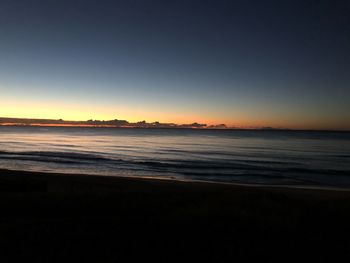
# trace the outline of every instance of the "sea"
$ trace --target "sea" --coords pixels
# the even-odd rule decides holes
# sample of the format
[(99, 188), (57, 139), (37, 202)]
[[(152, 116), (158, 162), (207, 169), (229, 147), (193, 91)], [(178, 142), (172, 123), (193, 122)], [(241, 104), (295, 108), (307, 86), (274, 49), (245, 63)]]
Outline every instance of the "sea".
[(261, 130), (219, 130), (197, 129), (147, 129), (72, 127), (59, 127), (1, 126), (0, 131), (0, 169), (76, 174), (86, 174), (114, 176), (171, 179), (189, 181), (199, 181), (263, 185), (285, 185), (293, 187), (333, 187), (350, 189), (350, 132), (309, 131)]

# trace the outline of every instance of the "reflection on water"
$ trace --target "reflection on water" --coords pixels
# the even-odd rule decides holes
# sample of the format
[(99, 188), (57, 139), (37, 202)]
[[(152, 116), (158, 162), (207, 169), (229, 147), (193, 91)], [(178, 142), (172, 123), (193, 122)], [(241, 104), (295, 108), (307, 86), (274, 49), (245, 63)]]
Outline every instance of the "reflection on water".
[(276, 184), (338, 186), (350, 187), (350, 133), (322, 132), (257, 131), (153, 129), (76, 128), (58, 127), (0, 127), (0, 168), (23, 170), (75, 173), (82, 173), (125, 176), (147, 176), (193, 180), (271, 184)]

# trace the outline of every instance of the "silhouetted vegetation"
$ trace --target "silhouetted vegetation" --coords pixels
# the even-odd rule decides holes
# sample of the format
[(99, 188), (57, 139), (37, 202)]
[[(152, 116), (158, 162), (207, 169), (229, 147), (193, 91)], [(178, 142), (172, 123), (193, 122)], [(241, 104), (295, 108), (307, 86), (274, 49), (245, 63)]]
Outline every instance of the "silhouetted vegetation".
[(82, 126), (105, 127), (130, 128), (196, 128), (223, 129), (227, 128), (225, 124), (213, 125), (202, 124), (195, 122), (196, 123), (186, 124), (164, 123), (157, 122), (159, 121), (150, 123), (143, 121), (132, 123), (125, 120), (120, 120), (116, 119), (112, 120), (92, 120), (92, 119), (85, 121), (67, 121), (60, 119), (56, 120), (48, 119), (37, 119), (15, 118), (0, 118), (0, 125), (35, 126), (48, 126), (52, 125), (63, 126)]

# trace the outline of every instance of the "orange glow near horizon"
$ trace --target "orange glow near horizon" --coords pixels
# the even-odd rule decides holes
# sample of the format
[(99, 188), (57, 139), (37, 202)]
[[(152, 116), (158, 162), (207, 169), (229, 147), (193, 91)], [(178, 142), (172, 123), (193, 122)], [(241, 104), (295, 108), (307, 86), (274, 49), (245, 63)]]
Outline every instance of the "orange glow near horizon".
[(97, 107), (93, 108), (88, 106), (76, 106), (54, 103), (29, 103), (1, 103), (0, 110), (0, 117), (17, 118), (42, 119), (55, 119), (53, 120), (62, 119), (68, 121), (85, 121), (90, 119), (97, 120), (112, 120), (117, 119), (122, 120), (126, 120), (130, 122), (135, 122), (142, 121), (153, 122), (158, 121), (164, 123), (186, 124), (196, 122), (201, 123), (205, 123), (209, 125), (218, 124), (223, 122), (218, 122), (213, 118), (204, 118), (195, 114), (187, 114), (167, 112), (155, 109), (146, 111), (146, 110), (140, 108), (120, 106), (118, 107)]
[(9, 103), (9, 101), (0, 101), (0, 117), (17, 118), (46, 119), (62, 119), (66, 121), (85, 121), (90, 119), (97, 120), (112, 120), (117, 119), (132, 122), (144, 121), (151, 122), (158, 121), (162, 123), (188, 124), (196, 122), (209, 125), (224, 124), (228, 127), (243, 128), (256, 128), (267, 127), (297, 129), (327, 129), (350, 130), (350, 126), (345, 126), (346, 122), (333, 121), (333, 122), (307, 118), (303, 116), (294, 116), (286, 118), (282, 117), (262, 116), (259, 118), (254, 116), (252, 112), (244, 113), (232, 113), (229, 118), (227, 112), (219, 117), (204, 111), (202, 114), (194, 113), (189, 113), (182, 111), (178, 112), (154, 108), (147, 110), (141, 107), (128, 107), (124, 105), (116, 106), (104, 106), (73, 105), (61, 103), (21, 102)]

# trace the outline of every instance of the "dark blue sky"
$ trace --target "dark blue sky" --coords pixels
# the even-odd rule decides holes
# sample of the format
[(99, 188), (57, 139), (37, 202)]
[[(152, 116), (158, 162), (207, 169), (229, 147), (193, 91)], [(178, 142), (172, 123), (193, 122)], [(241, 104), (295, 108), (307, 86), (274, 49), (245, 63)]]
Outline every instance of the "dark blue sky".
[(350, 129), (350, 1), (340, 1), (164, 1), (88, 1), (35, 1), (1, 0), (0, 8), (0, 116), (43, 117), (73, 119), (100, 118), (121, 118), (135, 120), (186, 122), (198, 121), (210, 123), (224, 122), (230, 125), (243, 126), (261, 126)]

